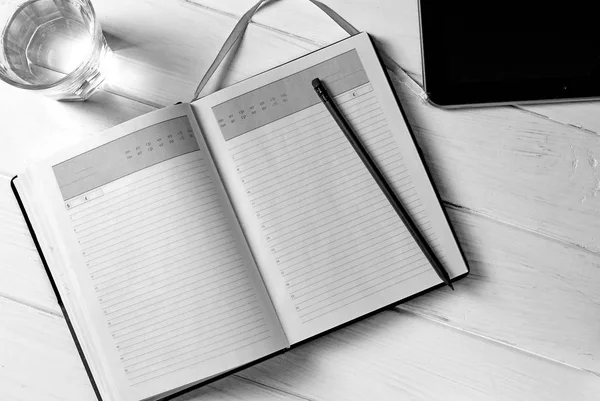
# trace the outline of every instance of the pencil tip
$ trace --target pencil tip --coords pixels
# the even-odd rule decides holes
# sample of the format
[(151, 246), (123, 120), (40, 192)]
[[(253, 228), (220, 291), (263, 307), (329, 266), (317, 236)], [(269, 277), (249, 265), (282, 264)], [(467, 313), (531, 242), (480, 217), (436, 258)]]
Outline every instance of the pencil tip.
[(452, 290), (453, 292), (454, 290), (454, 288), (451, 282), (449, 281), (448, 280), (447, 284)]

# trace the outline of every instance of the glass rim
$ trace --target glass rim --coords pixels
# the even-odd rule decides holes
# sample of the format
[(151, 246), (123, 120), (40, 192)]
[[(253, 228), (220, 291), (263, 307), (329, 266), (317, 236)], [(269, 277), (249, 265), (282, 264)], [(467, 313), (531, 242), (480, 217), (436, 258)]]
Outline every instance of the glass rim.
[[(2, 72), (6, 69), (0, 65), (0, 80), (1, 80), (10, 85), (20, 89), (31, 90), (39, 90), (41, 91), (55, 88), (66, 82), (74, 75), (80, 73), (91, 60), (86, 60), (81, 62), (73, 71), (53, 83), (49, 84), (35, 85), (37, 84), (25, 84), (13, 80)], [(90, 0), (67, 0), (79, 3), (83, 3), (89, 8), (94, 28), (92, 34), (92, 42), (95, 43), (103, 34), (100, 28), (94, 8)], [(17, 11), (22, 5), (22, 4), (17, 7)], [(28, 1), (24, 0), (23, 3)], [(4, 51), (1, 48), (0, 51)], [(3, 33), (4, 26), (2, 30)], [(1, 40), (0, 44), (2, 44)]]

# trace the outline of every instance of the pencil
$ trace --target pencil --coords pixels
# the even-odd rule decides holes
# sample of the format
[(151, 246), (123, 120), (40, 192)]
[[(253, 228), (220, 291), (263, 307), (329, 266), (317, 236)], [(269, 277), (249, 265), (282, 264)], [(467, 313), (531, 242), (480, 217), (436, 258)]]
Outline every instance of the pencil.
[(366, 150), (329, 95), (324, 85), (319, 78), (315, 78), (312, 82), (313, 88), (354, 149), (383, 192), (393, 208), (396, 212), (423, 252), (435, 271), (445, 284), (454, 290), (448, 274), (413, 221), (410, 217)]

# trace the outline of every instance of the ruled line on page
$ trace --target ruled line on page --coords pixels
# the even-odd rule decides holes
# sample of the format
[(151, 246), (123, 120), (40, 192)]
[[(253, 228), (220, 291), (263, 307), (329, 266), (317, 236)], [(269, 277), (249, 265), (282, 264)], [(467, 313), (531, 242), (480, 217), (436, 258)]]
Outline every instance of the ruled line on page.
[[(267, 142), (262, 148), (262, 152), (269, 152), (273, 154), (271, 158), (266, 160), (259, 158), (245, 162), (236, 163), (242, 171), (241, 178), (245, 180), (255, 175), (259, 175), (272, 164), (273, 160), (288, 159), (288, 155), (292, 154), (296, 163), (302, 163), (302, 165), (307, 165), (306, 155), (313, 157), (326, 153), (332, 148), (324, 145), (338, 145), (346, 139), (339, 136), (328, 136), (323, 134), (332, 133), (339, 129), (336, 125), (329, 122), (323, 127), (319, 127), (306, 137), (300, 136), (304, 133), (299, 132), (297, 137), (295, 137), (283, 146), (279, 142), (282, 138), (272, 138), (277, 139), (276, 143), (269, 145)], [(316, 143), (320, 145), (316, 150), (315, 147)], [(281, 149), (288, 150), (282, 153)], [(271, 169), (270, 172), (275, 172)]]
[[(198, 192), (187, 192), (185, 196), (180, 196), (171, 202), (172, 209), (168, 212), (173, 213), (168, 216), (173, 217), (175, 212), (179, 212), (183, 209), (185, 209), (191, 205), (195, 205), (197, 208), (204, 205), (197, 202), (215, 195), (213, 191), (206, 191), (203, 195), (197, 198)], [(122, 219), (112, 219), (109, 224), (104, 225), (108, 226), (123, 222), (138, 223), (142, 220), (145, 223), (143, 227), (163, 221), (168, 218), (163, 215), (157, 215), (150, 218), (144, 218), (144, 216), (131, 217)], [(92, 233), (80, 236), (82, 244), (93, 243), (111, 234), (111, 232), (104, 229), (102, 234)], [(131, 230), (125, 233), (129, 233), (133, 231), (132, 227)], [(102, 227), (96, 226), (97, 230)]]
[[(89, 208), (84, 205), (73, 212), (70, 216), (72, 216), (74, 221), (89, 214), (97, 214), (107, 208), (113, 206), (126, 197), (131, 196), (132, 191), (135, 196), (139, 196), (157, 191), (164, 185), (174, 184), (183, 179), (187, 179), (196, 172), (202, 169), (203, 157), (196, 160), (186, 161), (168, 168), (164, 167), (157, 171), (151, 176), (140, 179), (140, 181), (127, 186), (126, 188), (115, 189), (110, 198), (100, 199), (93, 205), (89, 205)], [(138, 191), (143, 187), (147, 187), (147, 191)]]
[[(112, 255), (112, 257), (103, 259), (102, 257), (90, 258), (86, 264), (94, 270), (93, 273), (115, 265), (113, 264), (123, 261), (122, 257), (128, 257), (130, 261), (136, 257), (143, 256), (147, 251), (155, 246), (169, 244), (171, 244), (173, 240), (182, 234), (187, 234), (184, 240), (187, 245), (192, 240), (203, 239), (211, 235), (213, 233), (205, 233), (196, 231), (198, 228), (203, 227), (202, 222), (197, 222), (188, 224), (179, 232), (171, 233), (158, 241), (154, 242), (150, 241), (142, 242), (141, 241), (133, 246), (127, 255), (123, 254)], [(221, 227), (218, 216), (211, 216), (203, 222), (206, 223), (216, 223), (209, 228), (214, 229)], [(95, 269), (103, 265), (103, 268)], [(222, 238), (212, 239), (214, 240), (219, 240)]]
[[(155, 231), (151, 229), (144, 231), (140, 231), (140, 234), (134, 238), (124, 238), (124, 242), (118, 243), (112, 242), (110, 246), (101, 248), (90, 247), (83, 251), (89, 263), (95, 265), (110, 262), (122, 256), (123, 252), (133, 252), (144, 248), (148, 243), (153, 244)], [(182, 223), (180, 227), (172, 225), (163, 231), (165, 235), (162, 241), (167, 241), (182, 233), (195, 232), (196, 229), (204, 224), (214, 223), (219, 224), (223, 217), (221, 213), (217, 213), (209, 214), (201, 213), (202, 217), (198, 221)], [(208, 204), (212, 210), (218, 208), (218, 203), (216, 200)], [(136, 243), (137, 247), (130, 247), (128, 240), (133, 239)], [(226, 227), (222, 232), (227, 235)], [(178, 221), (184, 221), (187, 219), (181, 219)], [(214, 239), (216, 235), (211, 235)], [(194, 209), (188, 209), (189, 212)], [(177, 223), (177, 220), (172, 223)], [(184, 229), (184, 231), (179, 230)]]
[[(315, 254), (311, 261), (315, 263), (309, 267), (297, 259), (295, 264), (286, 264), (286, 270), (282, 270), (286, 276), (286, 280), (290, 285), (289, 289), (293, 291), (294, 282), (308, 282), (312, 277), (311, 273), (316, 273), (333, 268), (345, 266), (349, 267), (360, 261), (365, 262), (363, 259), (369, 258), (372, 255), (385, 255), (386, 248), (393, 245), (400, 249), (405, 246), (414, 244), (410, 239), (410, 234), (401, 230), (397, 227), (391, 227), (384, 232), (379, 234), (383, 237), (385, 234), (385, 239), (376, 244), (366, 243), (359, 240), (354, 240), (339, 245), (333, 244), (336, 249), (336, 253), (330, 253), (325, 249), (321, 252)], [(353, 263), (346, 264), (349, 259)], [(307, 271), (309, 269), (310, 273), (301, 273)], [(336, 272), (336, 268), (330, 271)], [(362, 255), (358, 258), (356, 254)]]
[[(232, 329), (226, 325), (221, 325), (215, 329), (198, 335), (186, 340), (181, 339), (174, 343), (157, 342), (158, 348), (154, 350), (146, 352), (139, 357), (124, 358), (126, 370), (131, 374), (149, 367), (154, 368), (170, 361), (175, 361), (184, 356), (190, 355), (191, 351), (198, 343), (199, 338), (203, 339), (201, 347), (208, 347), (211, 345), (218, 344), (225, 340), (234, 336), (230, 334)], [(243, 333), (264, 328), (265, 324), (262, 317), (255, 319), (259, 313), (253, 313), (242, 319), (237, 319), (236, 329), (244, 329)], [(213, 341), (212, 338), (223, 335), (225, 336)], [(207, 336), (210, 341), (205, 341)]]
[[(216, 303), (211, 303), (212, 310), (209, 312), (201, 313), (204, 321), (194, 321), (188, 320), (186, 324), (177, 328), (177, 330), (171, 330), (171, 322), (166, 320), (154, 325), (145, 325), (145, 328), (151, 331), (152, 336), (145, 332), (134, 332), (135, 335), (129, 336), (132, 332), (125, 332), (125, 335), (120, 335), (116, 337), (119, 342), (122, 355), (126, 356), (141, 349), (147, 350), (144, 343), (151, 341), (155, 344), (154, 340), (158, 338), (165, 339), (181, 336), (183, 334), (194, 333), (199, 329), (205, 327), (209, 324), (230, 320), (246, 313), (247, 311), (257, 309), (258, 305), (256, 299), (254, 299), (254, 294), (245, 294), (245, 296), (234, 299), (221, 300), (221, 306)], [(173, 320), (185, 315), (197, 315), (194, 310), (189, 310), (185, 313), (176, 314), (170, 317)], [(162, 332), (161, 329), (168, 329), (168, 332)], [(236, 313), (230, 314), (226, 314), (233, 311)], [(217, 319), (211, 320), (216, 317)]]
[[(141, 277), (148, 277), (147, 273), (151, 273), (163, 268), (164, 273), (176, 268), (185, 267), (193, 263), (213, 263), (222, 262), (222, 260), (232, 256), (237, 256), (236, 249), (229, 248), (208, 254), (200, 250), (189, 251), (183, 254), (175, 252), (171, 254), (160, 253), (158, 250), (155, 255), (148, 255), (144, 259), (133, 262), (130, 266), (136, 266), (124, 271), (121, 268), (117, 271), (121, 274), (110, 275), (115, 272), (110, 272), (104, 275), (96, 275), (95, 288), (99, 295), (103, 290), (117, 291), (127, 287), (122, 279), (125, 275), (129, 279), (135, 279), (139, 282)], [(160, 260), (155, 257), (160, 254), (162, 257)], [(183, 261), (184, 265), (176, 264)], [(117, 285), (123, 282), (122, 286)]]
[[(324, 140), (328, 138), (323, 136), (323, 134), (331, 131), (335, 131), (337, 127), (332, 121), (326, 121), (322, 126), (309, 124), (300, 128), (296, 131), (290, 131), (291, 135), (289, 139), (279, 136), (270, 134), (262, 138), (260, 149), (253, 153), (255, 155), (268, 151), (276, 155), (280, 155), (279, 151), (291, 148), (297, 150), (301, 149), (315, 140)], [(245, 155), (233, 159), (240, 165), (248, 167), (252, 167), (259, 163), (266, 163), (251, 156), (253, 155)], [(275, 143), (271, 143), (265, 140), (266, 138), (275, 139), (279, 139)], [(354, 121), (360, 129), (361, 123), (370, 119), (360, 121)], [(375, 122), (377, 123), (384, 122), (383, 117)], [(256, 143), (251, 146), (256, 148)], [(245, 157), (249, 160), (244, 161)], [(286, 139), (288, 140), (282, 143)]]
[[(135, 309), (131, 309), (117, 316), (111, 316), (109, 321), (110, 325), (119, 323), (125, 320), (129, 323), (141, 313), (152, 313), (152, 316), (158, 315), (164, 310), (176, 304), (175, 302), (186, 302), (197, 296), (198, 292), (196, 288), (190, 288), (184, 292), (164, 298), (157, 302), (149, 304), (144, 304), (139, 306)], [(248, 284), (247, 277), (240, 277), (233, 280), (230, 280), (225, 284), (214, 282), (208, 284), (218, 284), (211, 287), (213, 288), (204, 289), (205, 292), (209, 292), (213, 291), (213, 295), (222, 290), (226, 293), (228, 289), (235, 290), (230, 296), (234, 296), (239, 292), (243, 291)]]
[[(202, 283), (202, 285), (194, 286), (183, 285), (173, 288), (174, 291), (162, 293), (159, 296), (146, 299), (137, 300), (134, 302), (122, 304), (117, 304), (114, 306), (121, 306), (121, 308), (111, 306), (103, 308), (109, 320), (109, 324), (112, 324), (110, 320), (113, 317), (121, 317), (127, 314), (136, 313), (143, 308), (147, 311), (157, 310), (168, 301), (172, 301), (185, 300), (185, 296), (189, 293), (199, 291), (214, 284), (219, 286), (225, 282), (228, 284), (247, 279), (245, 272), (234, 272), (224, 277), (211, 281), (196, 280), (190, 284), (195, 284)], [(185, 291), (176, 291), (181, 289), (185, 287)]]
[[(160, 189), (170, 189), (175, 186), (191, 181), (196, 181), (197, 178), (203, 177), (203, 174), (197, 173), (202, 171), (202, 165), (197, 165), (180, 172), (180, 177), (168, 177), (168, 170), (162, 172), (163, 178), (144, 183), (144, 185), (133, 186), (126, 191), (122, 190), (115, 190), (114, 196), (98, 199), (93, 206), (89, 204), (84, 204), (72, 211), (74, 212), (70, 217), (76, 227), (76, 222), (92, 214), (100, 218), (105, 211), (114, 212), (113, 207), (121, 205), (124, 200), (136, 202), (164, 192)], [(139, 187), (147, 187), (145, 191), (138, 191)]]
[[(398, 269), (399, 261), (408, 266), (414, 262), (423, 262), (425, 258), (421, 254), (421, 252), (415, 252), (409, 253), (401, 252), (395, 255), (384, 255), (375, 261), (380, 265), (366, 267), (360, 270), (355, 270), (350, 274), (344, 275), (342, 270), (336, 273), (342, 277), (335, 280), (321, 282), (311, 287), (309, 291), (302, 293), (293, 292), (296, 303), (300, 308), (309, 307), (316, 304), (323, 303), (330, 304), (339, 298), (344, 299), (353, 294), (348, 290), (359, 287), (362, 288), (373, 281), (382, 279), (387, 273), (396, 273), (405, 269)], [(366, 266), (370, 265), (372, 262), (367, 262)], [(402, 260), (397, 259), (402, 256)], [(310, 294), (309, 298), (305, 297)]]
[[(379, 254), (371, 253), (352, 263), (341, 266), (332, 273), (323, 269), (315, 272), (308, 278), (306, 283), (299, 280), (297, 283), (303, 284), (303, 286), (290, 286), (289, 290), (297, 301), (307, 294), (326, 288), (328, 293), (334, 284), (336, 286), (344, 283), (340, 280), (353, 276), (362, 277), (361, 275), (369, 272), (380, 273), (384, 271), (380, 267), (386, 263), (392, 261), (398, 262), (397, 267), (402, 267), (401, 263), (408, 263), (414, 257), (420, 257), (420, 252), (418, 248), (410, 243), (400, 247), (401, 251), (397, 253), (391, 253)], [(359, 269), (359, 263), (363, 267)], [(399, 257), (403, 257), (400, 261)]]
[(266, 340), (270, 337), (265, 331), (260, 333), (251, 335), (242, 340), (237, 340), (221, 346), (212, 351), (212, 353), (205, 353), (199, 357), (206, 356), (197, 360), (198, 356), (187, 358), (184, 365), (177, 367), (173, 367), (170, 364), (171, 369), (153, 374), (149, 373), (136, 376), (131, 379), (134, 385), (138, 385), (166, 374), (169, 373), (173, 373), (214, 359), (226, 354), (234, 352), (241, 349), (246, 348)]
[[(136, 203), (138, 207), (125, 210), (121, 209), (120, 213), (108, 212), (104, 215), (98, 215), (95, 220), (101, 220), (110, 214), (111, 220), (108, 222), (112, 224), (128, 221), (137, 223), (145, 217), (139, 214), (131, 216), (133, 210), (139, 210), (143, 208), (147, 211), (154, 210), (148, 206), (159, 207), (167, 202), (175, 206), (192, 201), (197, 201), (208, 197), (214, 195), (214, 191), (210, 190), (211, 182), (207, 182), (184, 188), (179, 188), (181, 191), (173, 191), (162, 197), (156, 196), (152, 201)], [(83, 224), (75, 227), (81, 238), (88, 242), (98, 238), (97, 231), (102, 230), (106, 235), (106, 231), (101, 229), (106, 227), (107, 220), (102, 221), (87, 221), (86, 224), (91, 225), (95, 231), (89, 231), (84, 234), (81, 228)], [(164, 188), (163, 191), (168, 191), (170, 188)], [(198, 197), (199, 193), (203, 196)]]
[(248, 299), (255, 296), (248, 288), (239, 288), (245, 284), (243, 283), (225, 290), (217, 292), (211, 292), (186, 298), (186, 300), (179, 303), (177, 308), (172, 308), (168, 307), (164, 308), (158, 313), (148, 316), (138, 316), (120, 321), (113, 321), (112, 329), (116, 338), (124, 341), (128, 341), (144, 334), (140, 328), (147, 330), (152, 330), (157, 327), (163, 328), (173, 320), (178, 320), (190, 314), (198, 315), (198, 309), (210, 305), (212, 311), (224, 306), (233, 306), (237, 302), (241, 300), (250, 303)]
[[(206, 209), (206, 205), (216, 205), (217, 201), (216, 194), (213, 193), (199, 197), (197, 199), (182, 203), (171, 203), (171, 209), (166, 213), (156, 213), (156, 217), (152, 218), (143, 218), (143, 224), (133, 225), (131, 220), (126, 219), (122, 222), (132, 226), (122, 231), (118, 240), (121, 242), (136, 237), (139, 239), (140, 233), (152, 232), (151, 227), (157, 224), (165, 223), (172, 226), (180, 222), (185, 221), (190, 211), (197, 211), (204, 214), (211, 209)], [(86, 254), (90, 256), (98, 253), (113, 246), (117, 238), (110, 238), (110, 233), (105, 232), (103, 235), (88, 241), (82, 243), (83, 250), (87, 251)], [(113, 221), (105, 227), (109, 229), (120, 223)], [(155, 209), (147, 210), (145, 209), (141, 212), (150, 214), (156, 211)], [(206, 198), (205, 203), (198, 202)]]
[[(164, 206), (164, 203), (177, 199), (181, 196), (192, 196), (197, 194), (210, 187), (212, 183), (209, 181), (199, 181), (197, 177), (173, 187), (163, 187), (161, 192), (165, 195), (147, 198), (146, 202), (140, 201), (133, 199), (128, 200), (128, 204), (118, 204), (102, 214), (95, 214), (94, 218), (82, 220), (79, 224), (74, 225), (75, 231), (85, 237), (83, 233), (88, 230), (93, 229), (97, 230), (103, 228), (102, 223), (106, 223), (106, 218), (109, 217), (113, 220), (119, 221), (118, 219), (122, 217), (135, 219), (141, 217), (134, 211), (151, 206)], [(113, 210), (116, 208), (120, 209), (118, 213)], [(94, 233), (87, 232), (86, 236)], [(197, 185), (190, 185), (192, 181)], [(151, 208), (146, 210), (152, 210)]]
[(149, 347), (144, 344), (146, 337), (141, 341), (135, 343), (136, 348), (132, 347), (127, 348), (121, 347), (123, 351), (121, 354), (125, 362), (129, 364), (144, 362), (154, 358), (178, 356), (170, 354), (173, 351), (178, 351), (186, 348), (191, 343), (197, 343), (200, 338), (208, 338), (228, 332), (233, 329), (243, 328), (245, 325), (256, 324), (262, 320), (258, 319), (261, 312), (255, 301), (252, 301), (251, 306), (242, 308), (238, 310), (228, 310), (222, 313), (226, 316), (217, 316), (217, 318), (203, 322), (197, 322), (189, 323), (175, 331), (170, 331), (165, 332), (161, 329), (157, 329), (161, 335), (156, 335), (149, 338), (153, 345)]
[[(227, 142), (242, 183), (285, 283), (287, 292), (303, 322), (308, 322), (326, 315), (325, 309), (318, 313), (310, 312), (321, 303), (334, 305), (361, 301), (360, 292), (366, 297), (386, 288), (377, 283), (388, 277), (397, 285), (412, 272), (431, 269), (429, 263), (404, 225), (324, 108), (315, 107), (315, 112), (305, 111), (300, 118), (289, 118), (272, 125), (234, 137)], [(405, 206), (433, 247), (437, 247), (437, 239), (391, 133), (384, 115), (373, 92), (368, 90), (362, 95), (347, 99), (339, 107), (361, 137), (365, 146), (374, 157)]]
[(233, 349), (232, 341), (237, 340), (235, 347), (258, 340), (263, 341), (271, 336), (244, 260), (239, 253), (238, 242), (227, 219), (207, 162), (197, 150), (134, 173), (103, 188), (103, 195), (67, 211), (73, 223), (75, 235), (81, 246), (81, 253), (103, 315), (130, 383), (136, 385), (161, 376), (186, 367), (180, 360), (196, 355), (196, 360), (225, 354)]
[[(213, 262), (225, 263), (239, 259), (239, 255), (234, 252), (224, 256), (220, 255), (212, 260), (204, 257), (200, 251), (190, 256), (189, 254), (178, 259), (174, 258), (168, 260), (168, 266), (164, 266), (166, 258), (161, 261), (154, 261), (146, 266), (151, 268), (132, 276), (131, 272), (126, 272), (128, 280), (135, 279), (138, 284), (143, 284), (158, 278), (165, 273), (175, 276), (189, 273), (187, 268), (192, 264), (205, 261), (209, 263)], [(129, 289), (125, 283), (114, 283), (103, 286), (96, 284), (96, 293), (105, 300), (110, 299), (112, 295), (122, 291), (128, 291)], [(219, 267), (215, 267), (204, 271), (215, 271)]]
[[(99, 300), (101, 305), (105, 308), (111, 307), (134, 299), (139, 300), (143, 299), (144, 295), (153, 295), (155, 291), (170, 288), (172, 283), (163, 284), (157, 286), (155, 281), (140, 285), (138, 284), (135, 291), (128, 291), (127, 293), (128, 297), (123, 297), (123, 294), (110, 297), (111, 296), (100, 296)], [(221, 267), (220, 266), (219, 271), (207, 273), (206, 271), (201, 270), (193, 271), (195, 272), (186, 271), (175, 274), (169, 275), (170, 278), (175, 279), (186, 286), (193, 283), (198, 280), (207, 280), (225, 273), (235, 270), (240, 267), (240, 264), (243, 263), (239, 258), (227, 264), (225, 268)], [(190, 279), (194, 279), (194, 281), (189, 281)]]
[[(207, 308), (219, 303), (225, 299), (229, 300), (231, 299), (236, 300), (240, 295), (245, 295), (248, 289), (246, 280), (238, 280), (225, 286), (217, 287), (206, 290), (201, 293), (197, 292), (188, 292), (184, 300), (179, 300), (179, 303), (166, 303), (160, 307), (160, 311), (150, 314), (143, 315), (143, 314), (128, 313), (120, 316), (111, 318), (111, 328), (114, 338), (128, 337), (124, 340), (141, 335), (146, 329), (150, 329), (152, 325), (162, 324), (168, 321), (173, 317), (179, 314), (178, 304), (184, 307), (192, 307), (194, 303), (198, 303), (196, 311), (198, 315), (202, 312), (200, 308)], [(143, 321), (147, 322), (147, 324), (138, 324)]]
[[(324, 310), (321, 310), (321, 313), (313, 316), (308, 319), (306, 314), (302, 316), (304, 323), (307, 323), (318, 318), (333, 312), (352, 303), (357, 301), (357, 299), (364, 298), (383, 290), (394, 286), (402, 282), (417, 276), (426, 273), (431, 269), (428, 267), (426, 269), (421, 270), (422, 266), (419, 269), (415, 269), (416, 273), (412, 274), (412, 275), (404, 273), (400, 274), (394, 278), (398, 278), (403, 277), (399, 280), (390, 280), (385, 282), (386, 285), (381, 286), (378, 288), (374, 289), (376, 286), (371, 287), (373, 288), (361, 289), (361, 293), (359, 297), (354, 299), (349, 300), (345, 303), (341, 303), (334, 307), (330, 307)], [(424, 265), (429, 266), (428, 263)]]
[[(215, 336), (207, 341), (198, 342), (193, 349), (189, 349), (185, 352), (181, 350), (171, 355), (172, 358), (161, 355), (156, 355), (159, 359), (150, 364), (138, 366), (148, 361), (135, 362), (126, 366), (125, 371), (130, 374), (132, 379), (145, 375), (163, 371), (169, 371), (169, 368), (214, 351), (227, 346), (238, 343), (245, 338), (252, 337), (258, 334), (263, 334), (267, 333), (264, 322), (261, 322), (262, 318), (257, 320), (237, 327), (238, 331), (227, 331), (220, 334), (226, 334), (223, 336)], [(208, 349), (208, 352), (197, 352), (203, 349)], [(259, 333), (254, 333), (250, 336), (249, 332), (255, 332), (260, 331)], [(187, 356), (187, 358), (182, 359), (183, 356)]]

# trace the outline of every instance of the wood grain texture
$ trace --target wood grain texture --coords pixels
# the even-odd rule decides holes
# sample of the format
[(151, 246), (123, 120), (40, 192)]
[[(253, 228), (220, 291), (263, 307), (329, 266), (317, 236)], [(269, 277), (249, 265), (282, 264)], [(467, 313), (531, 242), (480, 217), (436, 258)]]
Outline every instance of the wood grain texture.
[[(474, 211), (597, 252), (600, 248), (600, 240), (594, 234), (600, 230), (600, 167), (592, 161), (600, 158), (600, 138), (585, 131), (510, 107), (447, 111), (433, 107), (397, 83), (395, 87), (400, 96), (443, 198), (448, 202), (468, 208)], [(153, 72), (140, 71), (139, 76), (149, 77), (156, 71), (159, 85), (149, 82), (136, 95), (159, 103), (189, 97), (197, 78), (189, 76), (191, 71), (205, 69), (211, 59), (235, 22), (231, 16), (187, 3), (146, 1), (133, 13), (122, 12), (113, 0), (105, 0), (99, 8), (109, 30), (119, 26), (125, 36), (143, 45), (133, 45), (125, 55), (129, 64), (123, 66), (123, 71), (132, 64), (137, 68), (154, 68)], [(223, 80), (214, 82), (215, 87), (228, 84), (289, 60), (317, 47), (311, 43), (253, 23), (244, 39), (234, 60), (221, 71)], [(151, 30), (149, 21), (162, 20), (161, 28)], [(388, 64), (398, 75), (402, 72), (394, 61)], [(282, 2), (271, 5), (265, 12), (283, 6)], [(195, 20), (206, 21), (198, 27)], [(164, 65), (164, 69), (156, 70), (156, 65)], [(181, 47), (191, 50), (182, 53)], [(179, 84), (185, 81), (186, 90)]]
[[(457, 291), (441, 289), (403, 304), (401, 308), (410, 310), (428, 318), (547, 358), (600, 373), (600, 343), (597, 336), (600, 331), (600, 295), (597, 290), (600, 286), (600, 257), (575, 247), (548, 240), (544, 238), (486, 218), (450, 208), (449, 212), (453, 226), (472, 270), (469, 276), (457, 284)], [(5, 278), (0, 284), (0, 294), (56, 314), (60, 313), (44, 271), (28, 237), (16, 206), (0, 195), (0, 203), (7, 207), (1, 226), (9, 227), (12, 234), (4, 236), (0, 228), (0, 243), (5, 242), (9, 236), (14, 238), (12, 246), (6, 248), (10, 257), (1, 267)]]
[(0, 367), (0, 399), (9, 401), (19, 400), (56, 400), (72, 401), (93, 400), (95, 396), (67, 327), (64, 319), (0, 297)]
[[(374, 37), (379, 48), (392, 58), (400, 67), (419, 83), (423, 83), (418, 4), (418, 0), (380, 0), (376, 2), (364, 0), (328, 0), (323, 2), (339, 13), (359, 30), (368, 32)], [(257, 13), (253, 20), (256, 24), (321, 45), (325, 45), (344, 38), (347, 34), (322, 13), (314, 13), (314, 7), (308, 0), (292, 1), (279, 0), (268, 3)], [(600, 134), (600, 120), (597, 116), (600, 111), (600, 101), (570, 104), (524, 105), (519, 107), (563, 124), (570, 125)], [(231, 1), (207, 0), (189, 0), (211, 10), (218, 11), (236, 18), (253, 5), (254, 0), (235, 0)]]
[[(386, 312), (302, 346), (286, 354), (181, 399), (447, 399), (451, 396), (460, 399), (598, 399), (599, 386), (600, 244), (600, 120), (596, 104), (529, 106), (524, 110), (509, 107), (445, 112), (430, 106), (418, 95), (419, 89), (400, 71), (400, 66), (419, 82), (420, 70), (416, 0), (325, 0), (358, 28), (374, 33), (378, 44), (394, 59), (388, 62), (395, 87), (435, 180), (473, 271), (453, 293), (443, 289), (406, 303), (395, 311)], [(183, 1), (129, 0), (127, 7), (117, 0), (98, 0), (94, 3), (116, 56), (115, 71), (106, 88), (86, 103), (70, 104), (60, 103), (0, 85), (0, 115), (3, 145), (0, 149), (0, 370), (0, 400), (94, 399), (47, 279), (8, 186), (8, 180), (30, 161), (91, 134), (163, 105), (190, 98), (195, 86), (237, 20), (256, 0), (192, 0), (198, 4)], [(346, 35), (307, 1), (276, 0), (258, 14), (240, 46), (238, 55), (222, 68), (209, 90), (233, 83), (342, 38)]]
[(241, 374), (249, 379), (285, 390), (296, 391), (311, 399), (322, 400), (394, 400), (405, 399), (446, 400), (450, 399), (463, 400), (560, 400), (564, 399), (595, 400), (600, 390), (600, 378), (594, 374), (547, 361), (489, 341), (404, 313), (387, 311), (303, 345)]
[(593, 102), (583, 102), (541, 105), (533, 105), (523, 106), (522, 108), (550, 119), (553, 121), (585, 130), (596, 135), (600, 140), (600, 100)]
[[(118, 0), (104, 0), (95, 6), (115, 55), (115, 71), (107, 80), (107, 87), (110, 91), (154, 105), (168, 105), (181, 101), (190, 101), (198, 83), (237, 21), (229, 16), (214, 12), (187, 2), (151, 0), (144, 1), (136, 0), (125, 11)], [(247, 32), (237, 57), (230, 59), (222, 71), (230, 72), (224, 82), (219, 71), (211, 85), (205, 89), (209, 92), (223, 85), (251, 76), (315, 49), (315, 45), (253, 25)]]
[(10, 187), (10, 181), (8, 177), (0, 176), (0, 274), (2, 278), (0, 282), (0, 297), (11, 299), (37, 308), (54, 315), (62, 316), (50, 283), (28, 230), (15, 198)]
[(450, 219), (469, 264), (471, 271), (467, 277), (457, 283), (455, 293), (445, 288), (426, 294), (400, 306), (401, 309), (409, 310), (461, 330), (479, 335), (534, 354), (592, 371), (600, 374), (600, 291), (600, 257), (571, 246), (512, 228), (497, 222), (451, 209)]
[[(238, 19), (238, 15), (250, 8), (254, 0), (238, 0), (231, 2), (193, 2), (149, 0), (132, 0), (133, 7), (125, 11), (117, 0), (102, 0), (95, 6), (108, 41), (115, 53), (114, 72), (107, 81), (109, 91), (153, 105), (167, 105), (191, 99), (195, 88)], [(308, 1), (276, 1), (267, 3), (256, 16), (257, 20), (265, 20), (266, 24), (250, 24), (235, 57), (229, 58), (205, 93), (241, 80), (283, 63), (345, 37), (346, 33)], [(419, 79), (420, 64), (416, 2), (386, 0), (372, 7), (376, 12), (368, 25), (372, 29), (360, 28), (373, 32), (380, 46), (399, 59), (417, 63), (412, 67), (402, 66)], [(407, 7), (407, 22), (400, 24), (379, 24), (377, 18), (397, 12), (399, 7)], [(336, 6), (358, 15), (364, 14), (366, 3), (348, 1)], [(396, 36), (401, 36), (403, 46), (398, 45)], [(410, 57), (404, 52), (411, 43)], [(307, 30), (312, 33), (306, 37), (301, 32)], [(312, 27), (319, 27), (313, 33)]]
[[(96, 398), (64, 319), (0, 297), (0, 384), (0, 398), (4, 401), (44, 400), (69, 401), (94, 401)], [(228, 401), (243, 399), (248, 400), (297, 401), (301, 398), (237, 377), (230, 377), (188, 394), (178, 399), (182, 401), (206, 400), (210, 399)]]
[[(368, 31), (377, 41), (378, 46), (401, 65), (403, 69), (418, 81), (422, 82), (418, 0), (380, 0), (376, 1), (362, 0), (326, 0), (322, 2), (338, 13), (360, 31)], [(253, 22), (286, 35), (293, 36), (322, 46), (344, 38), (349, 35), (326, 15), (307, 0), (276, 0), (265, 4), (253, 18)], [(188, 0), (203, 7), (238, 18), (255, 4), (256, 0)]]
[(102, 91), (95, 94), (88, 101), (72, 103), (58, 102), (36, 94), (10, 87), (0, 81), (0, 113), (2, 146), (0, 146), (0, 172), (12, 176), (23, 170), (28, 164), (47, 156), (88, 136), (152, 110), (149, 106)]
[[(600, 378), (594, 374), (526, 354), (518, 351), (406, 313), (387, 311), (303, 345), (253, 367), (178, 398), (182, 401), (218, 399), (223, 400), (358, 400), (373, 399), (382, 400), (413, 399), (446, 400), (450, 393), (456, 400), (515, 400), (527, 395), (527, 400), (551, 400), (562, 399), (595, 400), (600, 388)], [(63, 319), (8, 300), (0, 298), (0, 382), (2, 399), (7, 401), (20, 400), (95, 400), (94, 395), (67, 328)]]
[(530, 113), (507, 107), (449, 111), (434, 107), (412, 92), (401, 82), (407, 82), (401, 70), (393, 69), (393, 82), (433, 177), (434, 181), (444, 200), (483, 215), (553, 238), (570, 243), (596, 253), (600, 250), (600, 165), (597, 158), (600, 154), (600, 138), (593, 134), (543, 118), (536, 118)]

